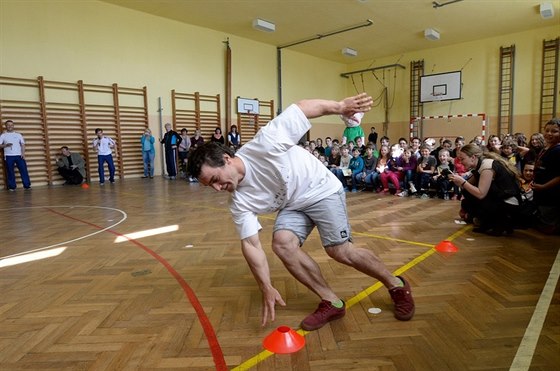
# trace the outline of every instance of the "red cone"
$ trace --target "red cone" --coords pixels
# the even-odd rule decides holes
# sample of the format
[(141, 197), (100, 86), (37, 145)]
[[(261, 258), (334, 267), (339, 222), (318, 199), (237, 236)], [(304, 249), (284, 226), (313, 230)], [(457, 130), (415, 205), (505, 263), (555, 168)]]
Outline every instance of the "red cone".
[(450, 241), (445, 240), (443, 241), (442, 241), (435, 246), (435, 249), (439, 252), (457, 252), (458, 250), (458, 248)]
[(280, 354), (284, 354), (293, 353), (298, 351), (305, 346), (305, 340), (303, 336), (299, 334), (288, 326), (281, 326), (276, 329), (264, 339), (263, 344), (264, 348), (274, 353)]

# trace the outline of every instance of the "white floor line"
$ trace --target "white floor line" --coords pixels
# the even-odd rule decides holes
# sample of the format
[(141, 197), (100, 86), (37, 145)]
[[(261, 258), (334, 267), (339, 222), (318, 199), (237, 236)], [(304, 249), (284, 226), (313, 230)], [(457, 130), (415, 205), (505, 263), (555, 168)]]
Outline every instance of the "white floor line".
[[(125, 221), (127, 218), (127, 214), (122, 210), (114, 208), (109, 207), (95, 206), (91, 206), (74, 205), (70, 206), (47, 206), (27, 207), (23, 207), (17, 208), (17, 210), (28, 209), (37, 209), (60, 208), (96, 208), (112, 210), (116, 211), (121, 213), (123, 217), (118, 222), (111, 225), (95, 232), (70, 240), (43, 247), (30, 250), (6, 256), (0, 257), (0, 260), (27, 254), (40, 251), (50, 249), (59, 246), (64, 245), (87, 238), (97, 234), (101, 233), (118, 225)], [(14, 209), (0, 209), (0, 211), (12, 210)]]
[(510, 368), (510, 371), (522, 371), (529, 370), (532, 360), (547, 313), (560, 275), (560, 250), (559, 250), (554, 263), (551, 269), (546, 283), (544, 287), (530, 322), (526, 330), (523, 338)]

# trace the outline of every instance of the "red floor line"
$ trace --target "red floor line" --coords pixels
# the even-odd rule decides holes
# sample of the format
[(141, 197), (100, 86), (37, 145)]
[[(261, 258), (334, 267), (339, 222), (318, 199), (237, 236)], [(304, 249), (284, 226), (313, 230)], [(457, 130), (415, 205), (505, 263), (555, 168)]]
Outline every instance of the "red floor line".
[[(227, 370), (225, 359), (214, 330), (204, 310), (195, 293), (184, 279), (165, 259), (149, 248), (136, 240), (127, 237), (115, 231), (109, 229), (104, 231), (126, 239), (149, 254), (162, 264), (181, 286), (191, 304), (196, 312), (207, 339), (214, 361), (217, 370)], [(59, 212), (49, 208), (44, 208), (53, 213), (79, 222), (101, 230), (104, 228), (97, 225)]]

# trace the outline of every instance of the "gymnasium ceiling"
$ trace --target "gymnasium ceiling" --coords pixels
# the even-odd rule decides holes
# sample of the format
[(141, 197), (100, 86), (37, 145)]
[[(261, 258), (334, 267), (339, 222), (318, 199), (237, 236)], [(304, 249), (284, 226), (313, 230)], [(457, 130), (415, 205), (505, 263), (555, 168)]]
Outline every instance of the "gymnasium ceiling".
[[(375, 59), (422, 49), (433, 48), (556, 25), (560, 29), (560, 0), (545, 0), (554, 6), (554, 17), (546, 20), (540, 17), (539, 4), (546, 1), (531, 0), (441, 0), (436, 2), (443, 6), (435, 8), (432, 0), (101, 0), (106, 2), (158, 16), (223, 32), (224, 38), (233, 35), (276, 46), (282, 46), (360, 25), (373, 21), (373, 25), (289, 47), (289, 49), (324, 59), (347, 64), (362, 61), (369, 61), (373, 64)], [(264, 32), (252, 29), (252, 22), (256, 17), (276, 24), (276, 32)], [(425, 28), (433, 28), (441, 34), (440, 40), (434, 41), (424, 39)], [(358, 51), (358, 57), (343, 56), (341, 50), (347, 46)]]

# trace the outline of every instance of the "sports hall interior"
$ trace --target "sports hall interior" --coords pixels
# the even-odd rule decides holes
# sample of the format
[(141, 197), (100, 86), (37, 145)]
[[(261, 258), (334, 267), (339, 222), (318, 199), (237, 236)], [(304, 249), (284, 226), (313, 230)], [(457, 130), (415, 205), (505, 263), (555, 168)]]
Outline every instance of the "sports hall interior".
[[(262, 215), (260, 237), (268, 256), (272, 280), (288, 305), (277, 308), (275, 323), (261, 327), (261, 294), (241, 252), (240, 243), (228, 209), (228, 195), (182, 179), (166, 180), (161, 145), (156, 148), (156, 177), (143, 180), (140, 139), (147, 126), (158, 139), (165, 123), (210, 137), (217, 126), (226, 134), (232, 124), (239, 126), (243, 144), (289, 104), (307, 98), (340, 99), (364, 91), (374, 97), (374, 106), (361, 123), (367, 137), (371, 126), (395, 143), (399, 137), (456, 137), (521, 132), (527, 136), (540, 131), (551, 108), (543, 102), (545, 60), (552, 46), (555, 72), (558, 79), (558, 42), (560, 35), (560, 1), (299, 0), (284, 1), (170, 0), (0, 0), (0, 120), (14, 120), (16, 131), (24, 135), (32, 190), (24, 190), (17, 173), (18, 190), (7, 193), (4, 162), (0, 166), (0, 370), (557, 370), (560, 364), (559, 238), (528, 229), (515, 231), (511, 236), (495, 237), (473, 233), (472, 225), (458, 224), (459, 201), (407, 198), (363, 192), (346, 196), (354, 244), (373, 250), (393, 272), (410, 281), (417, 308), (413, 319), (404, 323), (393, 318), (390, 296), (379, 282), (329, 259), (315, 230), (303, 247), (317, 262), (330, 285), (348, 304), (347, 316), (310, 333), (299, 329), (299, 322), (317, 306), (318, 298), (292, 277), (270, 249), (275, 214)], [(461, 71), (461, 99), (418, 103), (419, 76), (452, 72)], [(118, 142), (115, 151), (116, 183), (99, 186), (96, 155), (90, 145), (98, 126)], [(85, 157), (88, 187), (66, 186), (56, 170), (55, 157), (63, 144)], [(264, 349), (263, 340), (280, 326), (292, 327), (306, 342), (300, 351), (281, 354)], [(341, 136), (345, 125), (336, 116), (313, 119), (309, 139)], [(236, 105), (239, 97), (260, 101), (259, 115), (249, 114)], [(274, 24), (274, 33), (253, 28), (257, 25)], [(551, 98), (558, 101), (558, 87)]]

